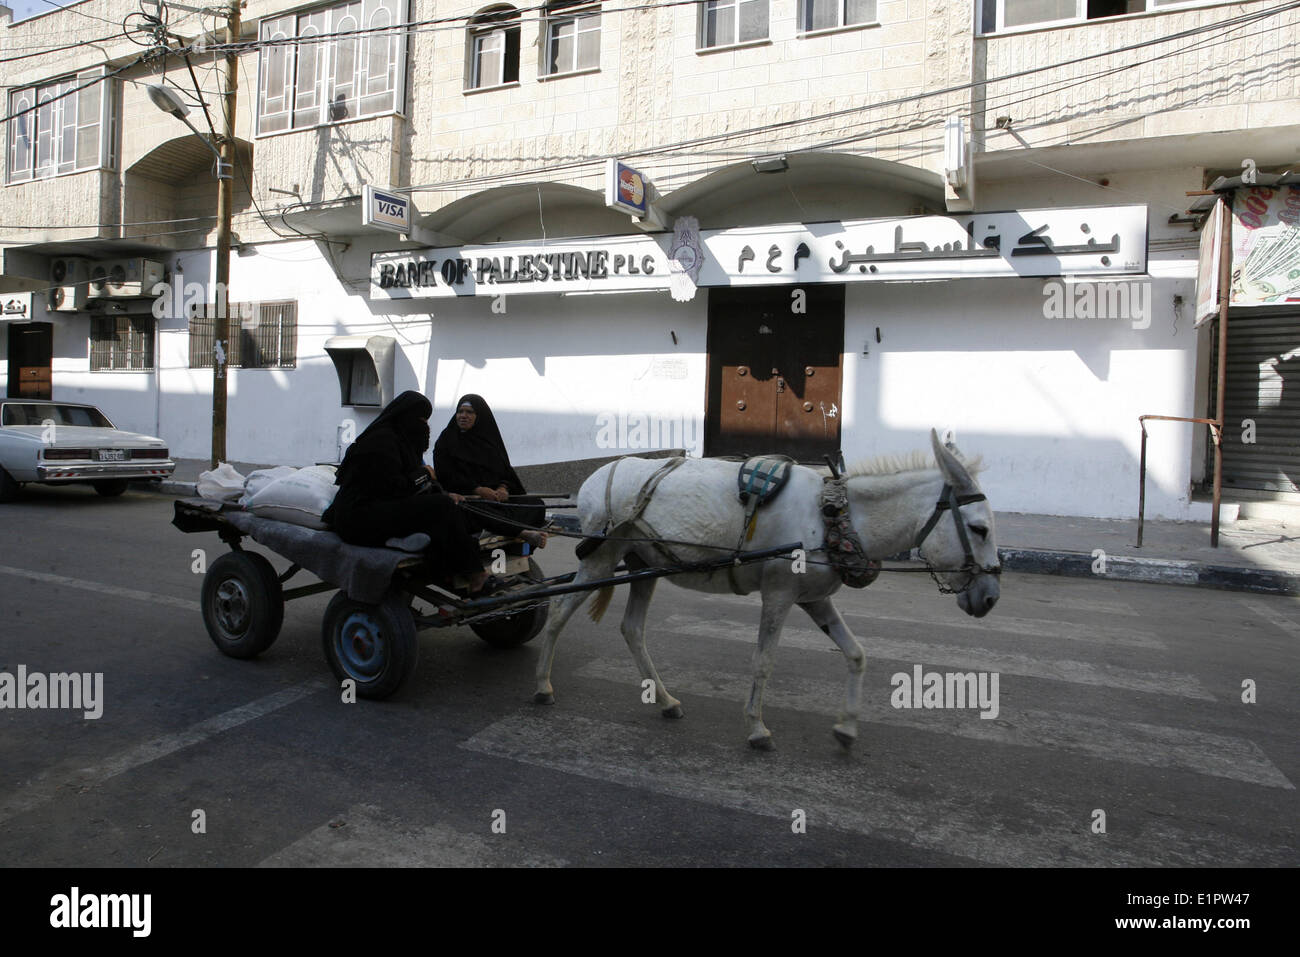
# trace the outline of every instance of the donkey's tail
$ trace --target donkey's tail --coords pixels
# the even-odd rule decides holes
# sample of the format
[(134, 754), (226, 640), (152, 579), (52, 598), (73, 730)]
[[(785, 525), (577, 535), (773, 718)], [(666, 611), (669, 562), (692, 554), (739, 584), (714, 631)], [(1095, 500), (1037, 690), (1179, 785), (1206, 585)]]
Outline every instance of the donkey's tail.
[(594, 622), (600, 622), (608, 608), (615, 591), (613, 584), (600, 589), (590, 607), (588, 612), (590, 619)]

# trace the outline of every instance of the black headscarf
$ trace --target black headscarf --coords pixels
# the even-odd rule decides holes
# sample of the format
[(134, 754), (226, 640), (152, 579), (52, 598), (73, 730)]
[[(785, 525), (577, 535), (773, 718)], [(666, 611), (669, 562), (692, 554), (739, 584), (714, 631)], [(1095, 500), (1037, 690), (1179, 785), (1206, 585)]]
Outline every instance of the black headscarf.
[[(417, 492), (423, 471), (422, 455), (428, 449), (430, 434), (428, 420), (433, 407), (426, 397), (416, 391), (407, 391), (395, 398), (349, 447), (337, 472), (336, 483), (341, 489), (335, 501), (344, 504), (369, 500), (398, 498)], [(427, 474), (422, 480), (427, 485)]]
[(434, 446), (434, 463), (439, 483), (447, 490), (469, 495), (479, 486), (495, 488), (504, 483), (511, 495), (521, 495), (526, 492), (510, 463), (508, 453), (491, 409), (482, 397), (476, 394), (466, 394), (457, 401), (456, 410), (468, 402), (476, 412), (475, 424), (471, 429), (462, 431), (457, 424), (455, 411)]

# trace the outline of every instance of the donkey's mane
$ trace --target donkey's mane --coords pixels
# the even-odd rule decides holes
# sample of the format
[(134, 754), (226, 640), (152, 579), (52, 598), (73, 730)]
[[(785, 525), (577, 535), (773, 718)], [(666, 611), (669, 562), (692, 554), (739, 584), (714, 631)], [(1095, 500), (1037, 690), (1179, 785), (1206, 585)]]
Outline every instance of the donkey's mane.
[[(914, 451), (909, 453), (884, 454), (854, 463), (845, 473), (846, 477), (865, 476), (883, 476), (900, 474), (915, 471), (934, 470), (938, 468), (931, 452)], [(951, 450), (972, 476), (983, 470), (982, 456), (969, 460), (959, 451)]]

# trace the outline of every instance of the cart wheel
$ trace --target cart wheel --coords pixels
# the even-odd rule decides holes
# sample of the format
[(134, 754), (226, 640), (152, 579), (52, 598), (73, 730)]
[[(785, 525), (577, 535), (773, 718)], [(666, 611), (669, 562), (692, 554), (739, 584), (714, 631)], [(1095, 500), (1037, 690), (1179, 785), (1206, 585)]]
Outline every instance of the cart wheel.
[[(479, 624), (471, 623), (469, 627), (484, 641), (497, 648), (512, 648), (524, 644), (540, 634), (547, 621), (549, 610), (549, 602), (513, 615), (490, 620)], [(543, 577), (540, 567), (530, 555), (529, 560), (529, 572), (524, 577), (532, 581), (540, 581)]]
[(112, 479), (108, 480), (97, 480), (92, 483), (95, 490), (100, 496), (107, 497), (114, 497), (119, 496), (127, 490), (128, 484), (127, 480), (123, 479)]
[(323, 647), (326, 659), (338, 680), (355, 680), (357, 694), (364, 698), (383, 699), (397, 691), (415, 669), (419, 650), (414, 619), (408, 603), (399, 593), (389, 592), (378, 605), (351, 600), (342, 590), (331, 599), (322, 622)]
[(270, 563), (261, 555), (240, 551), (232, 551), (222, 555), (208, 568), (202, 584), (201, 605), (204, 621), (211, 638), (221, 652), (231, 657), (246, 659), (255, 657), (270, 647), (278, 635), (283, 621), (284, 606), (280, 584)]

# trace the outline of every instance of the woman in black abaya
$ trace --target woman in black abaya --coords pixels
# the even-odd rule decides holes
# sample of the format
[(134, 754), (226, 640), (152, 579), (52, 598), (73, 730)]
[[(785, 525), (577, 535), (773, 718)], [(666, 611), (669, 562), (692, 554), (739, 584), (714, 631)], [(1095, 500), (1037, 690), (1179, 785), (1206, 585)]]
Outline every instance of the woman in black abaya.
[(344, 541), (357, 545), (380, 546), (388, 539), (423, 532), (432, 539), (425, 555), (445, 574), (461, 574), (469, 577), (471, 594), (480, 592), (489, 576), (482, 566), (477, 543), (457, 505), (463, 496), (445, 494), (421, 459), (429, 446), (431, 403), (421, 394), (410, 390), (396, 397), (349, 447), (336, 476), (337, 494), (323, 518)]
[[(490, 407), (478, 394), (467, 394), (459, 400), (455, 413), (437, 440), (434, 449), (434, 465), (439, 481), (449, 492), (477, 496), (484, 501), (473, 503), (471, 522), (500, 534), (522, 537), (535, 547), (545, 546), (546, 533), (538, 529), (546, 523), (544, 502), (539, 498), (525, 497), (525, 489), (511, 465), (500, 431)], [(530, 528), (521, 531), (520, 523)]]

